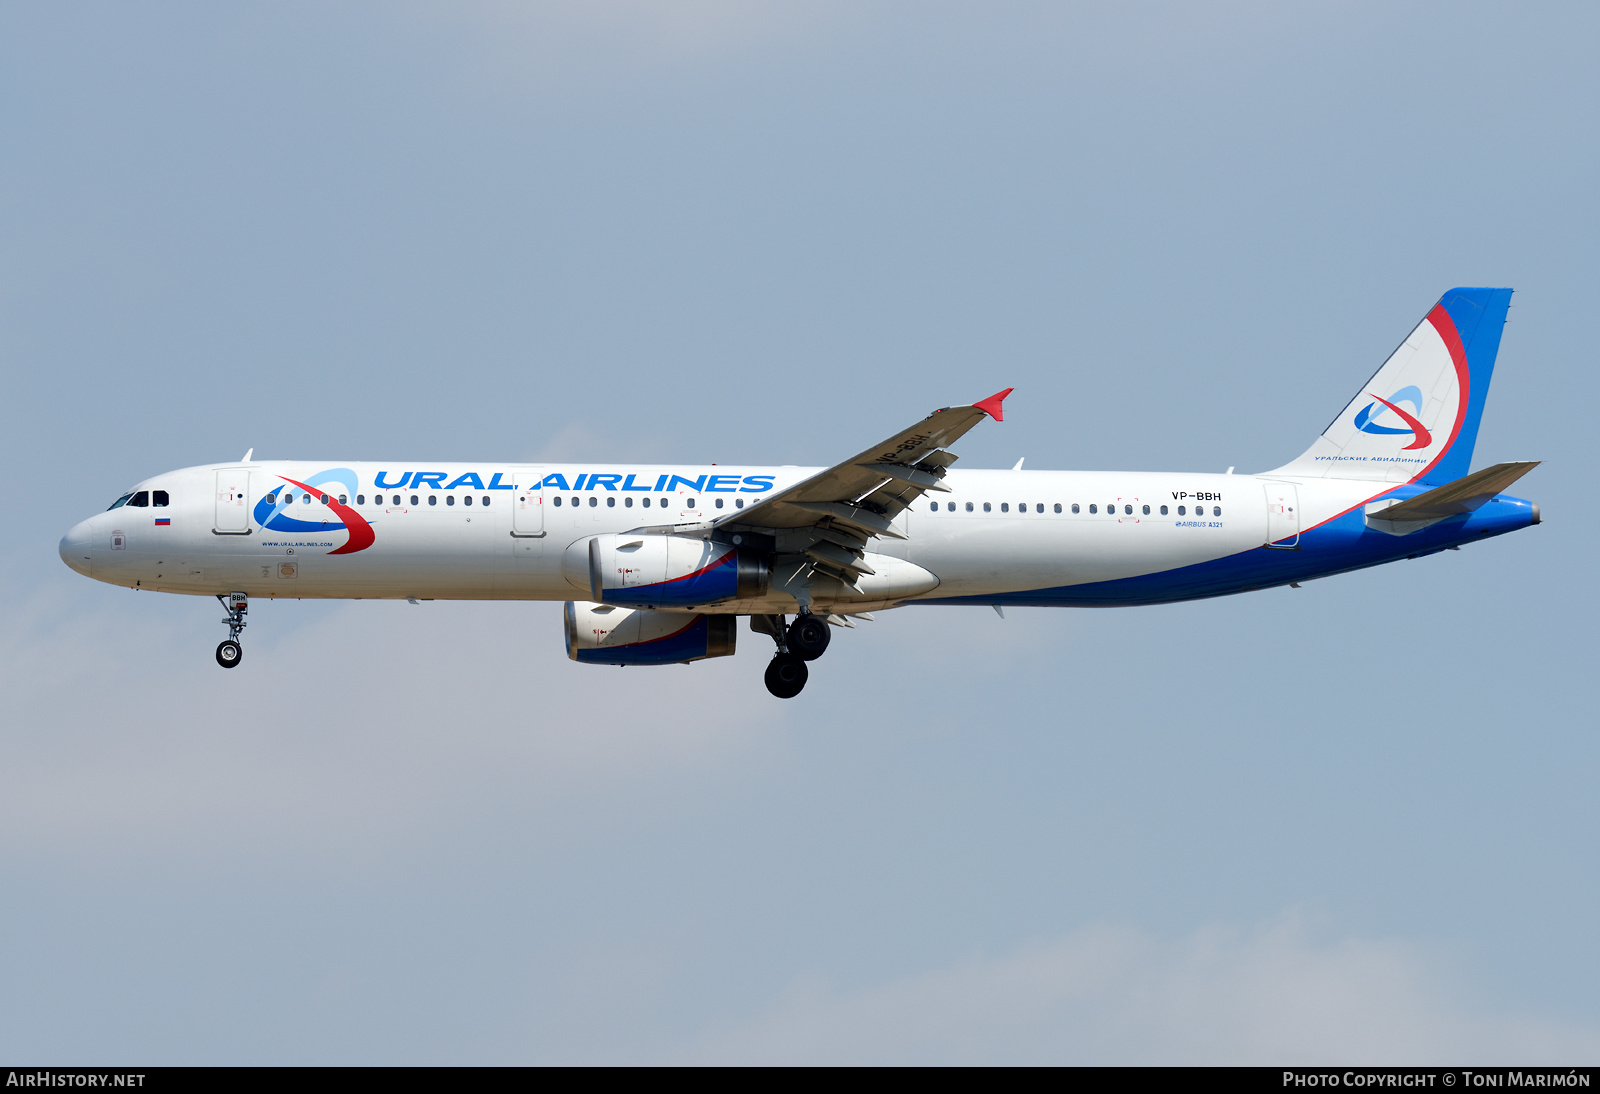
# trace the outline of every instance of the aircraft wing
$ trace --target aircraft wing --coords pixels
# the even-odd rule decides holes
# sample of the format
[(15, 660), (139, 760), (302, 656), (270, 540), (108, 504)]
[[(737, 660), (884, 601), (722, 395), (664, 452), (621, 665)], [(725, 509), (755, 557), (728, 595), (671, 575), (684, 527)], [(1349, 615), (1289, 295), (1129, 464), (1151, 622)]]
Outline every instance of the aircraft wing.
[(734, 527), (762, 530), (813, 530), (804, 552), (813, 567), (853, 585), (858, 574), (873, 572), (860, 561), (867, 541), (878, 536), (901, 538), (890, 522), (926, 491), (949, 492), (940, 481), (957, 458), (947, 448), (987, 416), (1003, 421), (1002, 402), (1014, 390), (1009, 388), (974, 404), (937, 410), (919, 422), (855, 456), (782, 491), (748, 508), (717, 520), (712, 526), (719, 529)]

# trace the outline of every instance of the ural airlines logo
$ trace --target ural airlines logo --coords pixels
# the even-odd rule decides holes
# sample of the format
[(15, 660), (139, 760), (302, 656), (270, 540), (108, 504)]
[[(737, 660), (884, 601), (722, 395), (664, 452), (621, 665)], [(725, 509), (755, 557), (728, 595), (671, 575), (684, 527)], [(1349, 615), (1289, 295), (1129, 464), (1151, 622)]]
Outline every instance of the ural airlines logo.
[[(348, 530), (349, 538), (346, 544), (327, 553), (334, 555), (355, 553), (371, 546), (375, 540), (374, 530), (369, 523), (334, 494), (324, 493), (323, 486), (333, 484), (344, 487), (347, 497), (356, 493), (358, 480), (354, 472), (346, 468), (335, 468), (320, 473), (303, 482), (282, 476), (283, 481), (302, 492), (297, 498), (295, 488), (273, 491), (258, 502), (252, 515), (263, 528), (281, 532), (324, 532), (342, 528)], [(340, 520), (336, 522), (322, 518), (317, 510), (306, 509), (308, 497), (311, 504), (324, 504)], [(302, 513), (319, 519), (303, 519), (297, 514)]]
[[(1423, 400), (1420, 390), (1416, 385), (1410, 385), (1397, 390), (1387, 400), (1369, 391), (1374, 402), (1368, 404), (1356, 414), (1354, 422), (1357, 429), (1370, 434), (1403, 435), (1409, 433), (1413, 435), (1413, 441), (1404, 447), (1403, 451), (1427, 448), (1432, 442), (1431, 433), (1420, 421), (1416, 415), (1421, 413)], [(1381, 419), (1385, 413), (1385, 409), (1379, 409), (1380, 404), (1405, 424), (1399, 426), (1378, 424), (1374, 419)], [(1398, 404), (1403, 402), (1410, 403), (1416, 413), (1409, 412)]]

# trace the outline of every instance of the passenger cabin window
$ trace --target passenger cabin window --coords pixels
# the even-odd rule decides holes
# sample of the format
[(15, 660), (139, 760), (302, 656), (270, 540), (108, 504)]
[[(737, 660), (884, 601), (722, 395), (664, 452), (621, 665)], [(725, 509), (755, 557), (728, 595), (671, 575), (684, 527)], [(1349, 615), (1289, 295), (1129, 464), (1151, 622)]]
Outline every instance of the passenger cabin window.
[(1151, 508), (1148, 504), (1142, 505), (1142, 515), (1151, 515)]
[[(456, 505), (456, 500), (455, 495), (451, 494), (446, 494), (446, 503), (447, 507)], [(561, 499), (558, 497), (553, 500), (558, 507), (561, 503)]]
[(667, 508), (668, 504), (668, 499), (664, 497), (657, 500), (659, 507), (663, 508)]
[(588, 503), (590, 507), (598, 507), (598, 497), (591, 495), (588, 499)]
[(1001, 512), (1009, 512), (1009, 507), (1008, 503), (1001, 503)]
[(691, 510), (697, 508), (696, 503), (696, 499), (691, 497), (686, 499), (686, 508), (691, 509)]
[(966, 502), (965, 505), (965, 509), (967, 512), (971, 512), (974, 510), (974, 506), (972, 502)]
[(616, 499), (612, 496), (608, 496), (606, 499), (606, 503), (608, 507), (615, 507), (616, 503)]
[(1219, 506), (1213, 508), (1213, 516), (1217, 517), (1221, 517), (1221, 510)]
[(930, 511), (935, 513), (939, 512), (939, 503), (933, 502), (930, 506)]
[(1131, 504), (1124, 506), (1124, 511), (1125, 515), (1132, 515), (1133, 511), (1133, 508)]
[(338, 496), (338, 500), (341, 505), (347, 504), (347, 496), (343, 494)]
[(718, 497), (715, 501), (715, 507), (719, 509), (724, 508), (724, 499)]
[[(1071, 506), (1071, 512), (1074, 514), (1080, 514), (1080, 508), (1078, 503), (1073, 503)], [(1058, 509), (1059, 512), (1059, 506)]]
[(1160, 515), (1168, 515), (1168, 506), (1162, 505), (1160, 508)]
[(401, 505), (402, 500), (400, 495), (393, 495), (392, 497), (391, 504), (395, 506)]
[(469, 506), (473, 504), (473, 496), (469, 494), (463, 497), (463, 504)]
[(484, 496), (481, 500), (481, 505), (485, 506), (489, 505), (492, 499), (488, 496)]
[(991, 503), (987, 502), (983, 502), (983, 512), (991, 512)]
[[(419, 504), (419, 499), (418, 495), (410, 495), (410, 505), (415, 506)], [(309, 501), (309, 497), (305, 500)]]
[(149, 507), (149, 495), (148, 491), (137, 491), (127, 503), (131, 507)]
[(154, 507), (165, 507), (169, 506), (169, 495), (167, 491), (161, 490), (152, 491), (152, 499)]
[(356, 503), (359, 505), (364, 505), (366, 502), (365, 496), (359, 493), (356, 497)]
[(1089, 510), (1090, 514), (1098, 514), (1098, 508), (1096, 504), (1092, 503), (1089, 506)]
[(1177, 510), (1177, 514), (1180, 516), (1186, 515), (1186, 506), (1180, 505)]
[(742, 509), (745, 505), (745, 501), (742, 497), (735, 500), (736, 508)]
[[(651, 506), (651, 498), (645, 497), (641, 499), (641, 506), (647, 508)], [(742, 508), (742, 501), (741, 506)]]
[(320, 503), (325, 505), (329, 503), (329, 495), (325, 494), (321, 494), (319, 497)]
[[(624, 501), (625, 507), (633, 507), (634, 503), (634, 499), (630, 496), (625, 498)], [(719, 500), (719, 507), (720, 505), (720, 498)]]
[(956, 511), (956, 503), (950, 501), (947, 505), (947, 511), (952, 512)]
[(276, 505), (276, 493), (268, 493), (264, 499), (267, 503)]
[(437, 495), (431, 495), (431, 493), (428, 497), (428, 504), (431, 506), (437, 506)]

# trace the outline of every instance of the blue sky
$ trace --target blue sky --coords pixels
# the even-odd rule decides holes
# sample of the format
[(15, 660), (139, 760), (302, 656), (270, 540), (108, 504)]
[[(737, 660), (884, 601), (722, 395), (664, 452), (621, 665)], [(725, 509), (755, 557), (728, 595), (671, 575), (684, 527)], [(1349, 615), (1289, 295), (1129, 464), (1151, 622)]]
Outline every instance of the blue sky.
[[(1594, 508), (1580, 499), (1595, 399), (1596, 12), (1582, 5), (692, 4), (11, 7), (0, 18), (0, 442), (15, 485), (0, 547), (13, 587), (0, 616), (0, 1054), (50, 1062), (1056, 1061), (1061, 1062), (1592, 1061), (1600, 1045), (1594, 642)], [(963, 465), (1261, 471), (1297, 455), (1446, 288), (1460, 283), (1517, 288), (1475, 461), (1546, 460), (1518, 489), (1543, 505), (1545, 525), (1468, 550), (1225, 601), (1117, 611), (903, 609), (839, 637), (798, 701), (769, 699), (756, 635), (731, 659), (657, 670), (580, 667), (563, 658), (554, 604), (258, 604), (239, 671), (217, 670), (214, 603), (117, 591), (70, 574), (55, 555), (59, 534), (149, 473), (237, 456), (831, 463), (942, 406), (1016, 386), (1006, 416), (962, 440)]]

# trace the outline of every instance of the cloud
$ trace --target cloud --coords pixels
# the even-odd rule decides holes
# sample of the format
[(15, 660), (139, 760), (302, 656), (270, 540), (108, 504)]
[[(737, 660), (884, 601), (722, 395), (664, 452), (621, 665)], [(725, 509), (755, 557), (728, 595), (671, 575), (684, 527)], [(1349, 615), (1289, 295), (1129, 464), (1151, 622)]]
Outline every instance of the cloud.
[(975, 957), (929, 972), (853, 990), (840, 990), (816, 975), (799, 979), (763, 1016), (714, 1028), (682, 1055), (696, 1062), (790, 1064), (1238, 1064), (1259, 1065), (1486, 1063), (1591, 1059), (1600, 1051), (1600, 1029), (1484, 1012), (1465, 1003), (1447, 970), (1417, 947), (1403, 942), (1353, 939), (1329, 943), (1315, 941), (1303, 915), (1293, 913), (1248, 935), (1211, 927), (1175, 943), (1127, 926), (1094, 926), (1000, 957)]

